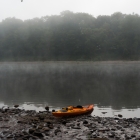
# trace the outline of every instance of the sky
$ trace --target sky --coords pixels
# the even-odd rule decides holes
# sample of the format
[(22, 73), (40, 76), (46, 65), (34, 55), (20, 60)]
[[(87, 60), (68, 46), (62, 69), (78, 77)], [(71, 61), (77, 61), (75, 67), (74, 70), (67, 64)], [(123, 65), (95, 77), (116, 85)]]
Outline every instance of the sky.
[(29, 19), (31, 19), (37, 17), (41, 18), (40, 17), (48, 15), (59, 15), (62, 11), (69, 10), (75, 13), (78, 12), (88, 13), (96, 17), (99, 15), (110, 15), (116, 12), (120, 12), (124, 14), (134, 14), (132, 13), (139, 14), (140, 16), (140, 10), (139, 6), (140, 4), (140, 0), (23, 0), (23, 2), (20, 1), (22, 0), (0, 0), (0, 21), (4, 20), (4, 19), (9, 17), (13, 17), (24, 20)]

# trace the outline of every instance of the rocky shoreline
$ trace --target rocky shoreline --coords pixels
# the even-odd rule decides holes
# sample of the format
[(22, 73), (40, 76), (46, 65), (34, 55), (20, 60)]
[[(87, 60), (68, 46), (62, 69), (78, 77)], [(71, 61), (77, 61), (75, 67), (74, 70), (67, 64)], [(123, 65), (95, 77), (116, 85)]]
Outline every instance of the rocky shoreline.
[(3, 109), (0, 109), (0, 140), (55, 140), (72, 140), (70, 139), (77, 140), (130, 140), (140, 140), (140, 118), (122, 118), (122, 116), (110, 117), (104, 117), (92, 116), (88, 115), (75, 117), (71, 118), (58, 118), (54, 117), (50, 111), (43, 111), (37, 112), (34, 110), (27, 110), (15, 108), (7, 108)]

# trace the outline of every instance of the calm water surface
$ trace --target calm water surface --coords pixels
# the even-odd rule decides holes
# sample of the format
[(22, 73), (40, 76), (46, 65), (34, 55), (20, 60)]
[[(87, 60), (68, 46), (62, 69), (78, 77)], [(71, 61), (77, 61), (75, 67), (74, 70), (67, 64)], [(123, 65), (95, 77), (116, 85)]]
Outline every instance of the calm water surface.
[[(113, 116), (121, 113), (125, 117), (140, 117), (140, 62), (138, 61), (123, 62), (119, 61), (115, 62), (111, 62), (106, 62), (12, 62), (0, 63), (0, 107), (4, 106), (8, 106), (13, 107), (14, 104), (19, 104), (20, 108), (29, 109), (34, 109), (38, 111), (42, 111), (47, 104), (53, 109), (59, 109), (62, 107), (70, 105), (80, 105), (95, 104), (94, 112), (92, 114), (97, 116)], [(101, 112), (107, 112), (105, 115)]]

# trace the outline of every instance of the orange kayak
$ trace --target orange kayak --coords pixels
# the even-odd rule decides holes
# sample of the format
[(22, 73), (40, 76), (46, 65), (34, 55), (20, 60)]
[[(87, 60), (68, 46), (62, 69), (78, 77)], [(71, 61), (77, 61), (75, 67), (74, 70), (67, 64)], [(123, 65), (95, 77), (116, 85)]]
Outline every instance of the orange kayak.
[(62, 108), (62, 110), (59, 110), (51, 113), (56, 117), (65, 117), (76, 116), (80, 115), (91, 114), (93, 110), (94, 105), (80, 106), (80, 105), (76, 107), (72, 106), (70, 106), (66, 108)]

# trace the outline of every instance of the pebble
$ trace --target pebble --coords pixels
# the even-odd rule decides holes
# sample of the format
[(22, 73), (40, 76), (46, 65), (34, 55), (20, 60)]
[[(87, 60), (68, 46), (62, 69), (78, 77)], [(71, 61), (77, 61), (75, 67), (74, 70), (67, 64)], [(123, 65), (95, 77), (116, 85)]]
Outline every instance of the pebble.
[(118, 139), (127, 140), (140, 139), (140, 118), (125, 118), (120, 114), (117, 116), (110, 118), (112, 117), (87, 116), (88, 115), (79, 116), (71, 118), (55, 118), (48, 110), (46, 111), (37, 112), (33, 110), (27, 110), (15, 108), (9, 108), (5, 110), (4, 109), (0, 109), (0, 139), (4, 140), (9, 139), (15, 139), (19, 140), (23, 139), (34, 140), (51, 140), (49, 139), (56, 140), (72, 140), (70, 139), (77, 140), (88, 140), (86, 139), (95, 140), (111, 140)]

